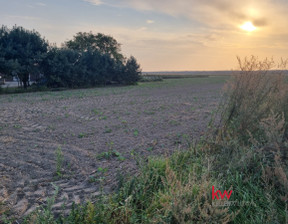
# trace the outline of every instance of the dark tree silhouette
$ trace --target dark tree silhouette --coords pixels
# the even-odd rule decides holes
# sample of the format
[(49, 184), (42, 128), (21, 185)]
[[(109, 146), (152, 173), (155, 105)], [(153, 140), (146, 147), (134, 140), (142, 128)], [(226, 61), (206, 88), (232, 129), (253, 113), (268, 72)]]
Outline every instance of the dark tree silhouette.
[(120, 44), (112, 37), (108, 35), (105, 35), (101, 33), (96, 34), (96, 35), (91, 32), (87, 33), (88, 32), (79, 32), (74, 36), (73, 40), (67, 41), (65, 44), (68, 48), (79, 51), (98, 51), (102, 54), (107, 54), (113, 59), (122, 61), (124, 58), (122, 54), (119, 52), (121, 51)]
[(47, 51), (48, 43), (41, 37), (39, 33), (35, 31), (31, 31), (27, 30), (22, 27), (14, 26), (11, 30), (4, 26), (2, 26), (0, 30), (0, 72), (8, 74), (16, 73), (26, 89), (29, 84), (29, 74), (36, 73), (39, 69), (39, 63), (43, 60), (44, 55)]
[(11, 74), (16, 74), (26, 89), (29, 84), (29, 74), (35, 73), (39, 74), (40, 72), (44, 74), (40, 83), (52, 88), (57, 87), (75, 88), (80, 87), (91, 87), (100, 85), (121, 84), (135, 84), (139, 79), (141, 71), (140, 66), (134, 57), (130, 57), (127, 61), (121, 53), (120, 44), (112, 37), (99, 33), (95, 35), (91, 33), (82, 33), (80, 32), (75, 35), (73, 40), (68, 41), (60, 48), (53, 46), (49, 46), (47, 41), (42, 38), (38, 32), (27, 30), (21, 27), (15, 26), (11, 29), (3, 26), (0, 30), (0, 73)]

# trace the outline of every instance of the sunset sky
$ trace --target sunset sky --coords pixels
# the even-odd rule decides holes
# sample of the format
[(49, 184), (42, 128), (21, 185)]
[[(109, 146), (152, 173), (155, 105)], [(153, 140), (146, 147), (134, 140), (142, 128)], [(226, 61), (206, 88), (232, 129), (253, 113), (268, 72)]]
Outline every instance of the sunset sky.
[(122, 53), (128, 57), (132, 55), (136, 57), (144, 71), (176, 71), (199, 70), (228, 70), (237, 68), (236, 56), (244, 57), (252, 54), (261, 58), (273, 56), (275, 60), (288, 57), (288, 0), (243, 0), (239, 1), (225, 0), (8, 0), (0, 0), (0, 24), (11, 27), (16, 24), (27, 29), (35, 29), (50, 42), (55, 43), (59, 46), (64, 42), (70, 39), (78, 32), (99, 32), (113, 36), (122, 46)]

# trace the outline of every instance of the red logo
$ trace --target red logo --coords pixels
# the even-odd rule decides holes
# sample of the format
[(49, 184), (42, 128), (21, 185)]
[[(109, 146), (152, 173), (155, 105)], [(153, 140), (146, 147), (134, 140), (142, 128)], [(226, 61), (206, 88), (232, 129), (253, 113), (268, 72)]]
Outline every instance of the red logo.
[(219, 190), (218, 189), (215, 193), (215, 188), (216, 187), (212, 186), (212, 198), (214, 201), (215, 197), (219, 200), (218, 194), (218, 192), (222, 200), (223, 198), (224, 200), (225, 194), (227, 198), (229, 201), (230, 196), (231, 198), (232, 190), (231, 190), (228, 195), (228, 191), (227, 193), (226, 189), (222, 195), (222, 192)]

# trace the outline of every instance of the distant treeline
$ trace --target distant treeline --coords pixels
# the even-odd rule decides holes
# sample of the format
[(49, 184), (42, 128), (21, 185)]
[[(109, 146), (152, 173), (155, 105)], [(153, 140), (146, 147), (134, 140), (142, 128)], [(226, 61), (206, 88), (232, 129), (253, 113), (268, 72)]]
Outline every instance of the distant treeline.
[[(185, 78), (205, 77), (214, 76), (229, 76), (238, 75), (242, 73), (242, 71), (238, 70), (234, 70), (226, 71), (228, 70), (225, 70), (221, 71), (171, 71), (151, 72), (143, 72), (143, 75), (146, 76), (155, 76), (160, 77), (164, 79)], [(276, 74), (279, 73), (279, 70), (271, 70), (266, 72), (271, 74), (276, 73)], [(288, 75), (288, 70), (281, 70), (282, 74), (287, 75)]]
[(72, 39), (64, 43), (60, 48), (55, 45), (51, 45), (48, 41), (41, 37), (39, 33), (34, 30), (30, 31), (18, 26), (14, 26), (11, 30), (3, 25), (0, 30), (0, 73), (10, 76), (17, 77), (24, 88), (29, 86), (29, 76), (35, 76), (36, 84), (54, 88), (65, 87), (71, 88), (82, 87), (91, 87), (100, 85), (119, 84), (134, 84), (139, 81), (141, 72), (140, 67), (136, 60), (133, 56), (127, 59), (121, 53), (120, 45), (113, 37), (99, 33), (97, 34), (82, 32), (77, 33)]
[(216, 76), (228, 76), (233, 75), (239, 71), (226, 71), (222, 70), (224, 71), (174, 71), (148, 72), (144, 72), (144, 74), (149, 76), (153, 75), (160, 76), (163, 78), (179, 77), (186, 78), (202, 77)]

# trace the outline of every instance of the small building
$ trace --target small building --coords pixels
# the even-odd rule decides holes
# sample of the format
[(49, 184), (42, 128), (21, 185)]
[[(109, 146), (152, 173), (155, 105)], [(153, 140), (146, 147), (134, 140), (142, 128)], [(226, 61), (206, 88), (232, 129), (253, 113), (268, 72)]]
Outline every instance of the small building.
[(5, 78), (3, 77), (5, 77), (3, 73), (2, 75), (0, 72), (0, 85), (4, 85), (5, 83)]

